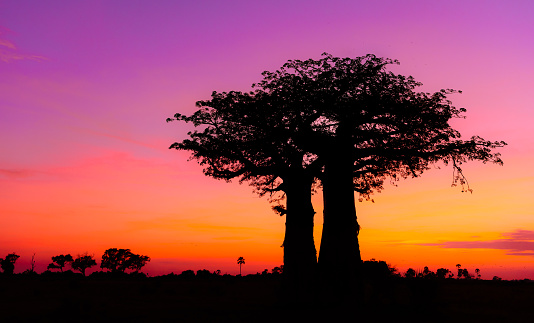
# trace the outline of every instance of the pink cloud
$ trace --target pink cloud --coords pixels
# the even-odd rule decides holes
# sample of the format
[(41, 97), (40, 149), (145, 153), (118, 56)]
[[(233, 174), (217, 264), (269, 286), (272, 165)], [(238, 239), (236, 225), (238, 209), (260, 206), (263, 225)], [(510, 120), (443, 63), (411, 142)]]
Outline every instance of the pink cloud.
[(0, 39), (0, 46), (2, 46), (12, 49), (16, 49), (15, 45), (9, 41), (4, 39)]
[(502, 234), (502, 235), (511, 239), (518, 240), (534, 240), (534, 231), (526, 230), (522, 230), (520, 229), (513, 232), (505, 233)]
[(25, 178), (31, 176), (35, 174), (35, 172), (33, 171), (22, 169), (0, 169), (0, 177), (6, 177), (12, 179)]
[(534, 231), (518, 229), (512, 232), (507, 232), (500, 234), (506, 238), (501, 239), (476, 241), (448, 241), (436, 243), (423, 243), (417, 244), (423, 246), (438, 246), (443, 248), (464, 249), (487, 249), (508, 250), (507, 255), (526, 256), (534, 256)]
[(3, 34), (6, 34), (7, 29), (0, 26), (0, 61), (8, 62), (14, 60), (24, 60), (24, 59), (40, 61), (46, 59), (45, 57), (36, 55), (31, 55), (19, 53), (15, 44), (8, 40), (3, 38)]

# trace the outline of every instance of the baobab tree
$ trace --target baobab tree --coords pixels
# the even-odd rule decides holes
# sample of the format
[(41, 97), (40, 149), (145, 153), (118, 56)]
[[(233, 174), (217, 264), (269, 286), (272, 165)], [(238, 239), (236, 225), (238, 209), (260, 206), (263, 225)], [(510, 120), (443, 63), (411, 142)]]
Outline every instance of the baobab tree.
[(240, 268), (240, 276), (242, 275), (242, 271), (241, 270), (243, 268), (241, 268), (243, 264), (245, 264), (245, 259), (243, 257), (239, 257), (237, 260), (237, 264), (238, 264)]
[(464, 109), (454, 107), (448, 96), (458, 92), (453, 90), (441, 90), (432, 94), (415, 91), (422, 84), (409, 77), (395, 74), (387, 70), (387, 66), (399, 63), (395, 60), (368, 55), (354, 58), (339, 58), (325, 53), (320, 60), (290, 60), (276, 72), (264, 72), (264, 78), (257, 86), (274, 98), (277, 108), (291, 115), (304, 115), (310, 122), (294, 129), (287, 129), (296, 146), (317, 158), (323, 165), (322, 173), (318, 175), (322, 186), (324, 202), (324, 220), (319, 259), (319, 268), (325, 276), (347, 278), (356, 276), (361, 262), (358, 239), (359, 227), (356, 216), (354, 191), (358, 192), (362, 199), (369, 199), (373, 192), (382, 190), (385, 180), (397, 181), (402, 178), (417, 177), (437, 162), (453, 165), (454, 184), (461, 184), (465, 190), (470, 190), (461, 169), (463, 162), (474, 160), (503, 164), (500, 155), (493, 150), (506, 144), (501, 141), (488, 141), (476, 136), (464, 141), (459, 132), (450, 126), (449, 121), (454, 118), (463, 118)]
[[(471, 190), (462, 173), (462, 163), (473, 160), (503, 164), (499, 154), (493, 150), (506, 144), (500, 141), (487, 141), (475, 135), (466, 141), (449, 123), (451, 119), (464, 117), (465, 108), (455, 108), (447, 97), (458, 92), (453, 90), (441, 90), (432, 94), (415, 91), (422, 84), (409, 77), (395, 74), (387, 70), (387, 66), (399, 62), (370, 55), (353, 58), (339, 58), (325, 53), (320, 60), (290, 60), (275, 72), (264, 72), (262, 81), (253, 85), (254, 91), (244, 94), (240, 92), (214, 93), (211, 101), (202, 101), (196, 104), (203, 108), (190, 117), (175, 114), (175, 119), (192, 122), (196, 125), (205, 127), (205, 131), (189, 133), (192, 139), (173, 144), (171, 148), (190, 150), (204, 167), (207, 175), (227, 179), (239, 176), (243, 180), (280, 189), (290, 180), (282, 177), (287, 165), (306, 170), (305, 176), (292, 178), (293, 182), (304, 181), (305, 185), (294, 185), (308, 201), (310, 193), (310, 183), (318, 180), (323, 191), (324, 207), (324, 221), (319, 260), (319, 268), (323, 276), (353, 281), (358, 280), (361, 261), (358, 237), (359, 228), (356, 215), (354, 191), (363, 199), (370, 199), (371, 194), (381, 191), (385, 181), (419, 176), (438, 162), (452, 165), (454, 177), (453, 184), (460, 184), (466, 190)], [(310, 217), (301, 216), (294, 220), (308, 231), (302, 237), (309, 236)], [(287, 222), (295, 209), (289, 207), (290, 195), (286, 190), (287, 197)], [(287, 230), (284, 246), (291, 235)], [(308, 244), (300, 246), (308, 253)], [(289, 272), (291, 266), (285, 263)]]

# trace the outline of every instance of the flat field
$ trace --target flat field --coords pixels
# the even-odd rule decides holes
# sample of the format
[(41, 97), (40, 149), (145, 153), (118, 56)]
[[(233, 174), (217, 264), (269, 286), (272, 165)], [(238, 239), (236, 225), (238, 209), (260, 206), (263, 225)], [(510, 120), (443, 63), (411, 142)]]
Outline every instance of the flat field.
[(534, 322), (534, 281), (496, 281), (443, 279), (445, 280), (406, 279), (366, 282), (363, 301), (339, 301), (331, 297), (322, 297), (320, 293), (294, 297), (288, 296), (279, 278), (269, 276), (182, 278), (175, 276), (140, 278), (123, 277), (119, 279), (106, 277), (51, 277), (15, 275), (11, 277), (0, 276), (0, 322), (326, 322)]

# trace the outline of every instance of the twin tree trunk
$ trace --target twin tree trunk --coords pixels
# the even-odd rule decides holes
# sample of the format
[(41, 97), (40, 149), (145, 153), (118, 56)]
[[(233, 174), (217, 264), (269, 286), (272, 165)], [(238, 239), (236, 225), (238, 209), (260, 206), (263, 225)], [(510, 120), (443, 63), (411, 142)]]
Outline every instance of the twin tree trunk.
[[(342, 132), (336, 139), (335, 144), (331, 146), (332, 152), (326, 160), (323, 177), (324, 220), (318, 265), (321, 277), (336, 288), (353, 289), (359, 285), (360, 278), (361, 258), (358, 239), (359, 227), (356, 216), (353, 177), (353, 160), (352, 153), (353, 147), (350, 136), (343, 136)], [(352, 292), (348, 290), (344, 292)]]
[(314, 276), (317, 265), (317, 254), (315, 246), (313, 233), (314, 223), (314, 211), (311, 200), (311, 192), (312, 178), (297, 174), (293, 174), (290, 178), (284, 179), (284, 183), (286, 196), (286, 225), (285, 236), (283, 244), (284, 250), (284, 275), (290, 281), (299, 285), (304, 285)]
[(314, 216), (314, 211), (311, 200), (311, 186), (314, 178), (306, 175), (300, 170), (292, 173), (289, 178), (284, 178), (284, 182), (286, 197), (286, 229), (284, 243), (284, 275), (291, 281), (301, 286), (308, 285), (318, 269), (321, 279), (337, 293), (358, 293), (360, 285), (361, 256), (358, 239), (359, 227), (356, 216), (353, 177), (353, 167), (354, 163), (352, 153), (353, 148), (351, 136), (344, 136), (340, 130), (329, 150), (330, 154), (324, 158), (325, 164), (322, 182), (323, 186), (324, 214), (322, 237), (318, 262), (313, 236)]

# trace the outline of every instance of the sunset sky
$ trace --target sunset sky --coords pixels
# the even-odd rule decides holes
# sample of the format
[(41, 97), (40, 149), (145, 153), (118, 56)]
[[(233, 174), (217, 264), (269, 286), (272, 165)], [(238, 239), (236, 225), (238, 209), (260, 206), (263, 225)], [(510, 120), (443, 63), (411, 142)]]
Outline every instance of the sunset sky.
[[(29, 268), (34, 252), (38, 273), (45, 270), (53, 255), (92, 253), (98, 261), (106, 248), (126, 248), (153, 258), (143, 271), (153, 275), (207, 268), (237, 275), (237, 257), (245, 257), (244, 275), (282, 264), (284, 219), (274, 214), (266, 198), (258, 198), (249, 186), (219, 181), (204, 176), (200, 165), (188, 160), (189, 153), (168, 149), (169, 145), (186, 137), (189, 126), (164, 121), (175, 113), (194, 113), (196, 100), (208, 99), (212, 91), (246, 90), (261, 78), (261, 71), (278, 69), (288, 59), (319, 58), (324, 51), (340, 57), (355, 57), (370, 53), (399, 60), (401, 65), (390, 68), (395, 72), (412, 76), (425, 85), (420, 90), (431, 92), (447, 87), (464, 91), (450, 97), (455, 106), (467, 108), (466, 119), (452, 122), (466, 138), (477, 134), (488, 140), (505, 140), (509, 146), (500, 149), (505, 165), (466, 164), (464, 172), (474, 193), (462, 193), (460, 187), (451, 187), (452, 168), (440, 165), (419, 178), (402, 181), (373, 196), (375, 202), (357, 203), (362, 259), (382, 259), (404, 271), (410, 266), (419, 271), (425, 266), (455, 270), (457, 263), (471, 272), (480, 267), (483, 278), (534, 279), (534, 18), (533, 0), (392, 1), (250, 1), (0, 1), (0, 258), (13, 251), (21, 256), (15, 267), (17, 273)], [(322, 224), (321, 193), (314, 196), (316, 245), (319, 249)]]

